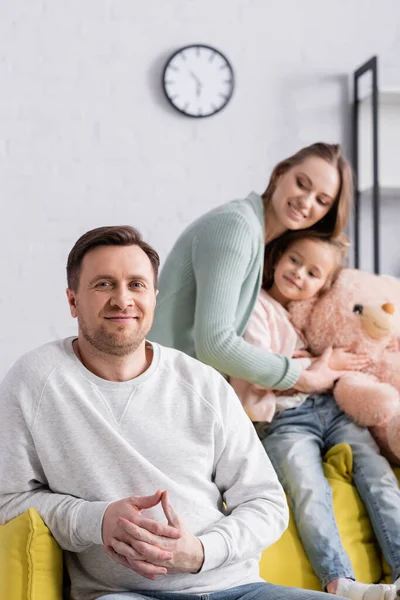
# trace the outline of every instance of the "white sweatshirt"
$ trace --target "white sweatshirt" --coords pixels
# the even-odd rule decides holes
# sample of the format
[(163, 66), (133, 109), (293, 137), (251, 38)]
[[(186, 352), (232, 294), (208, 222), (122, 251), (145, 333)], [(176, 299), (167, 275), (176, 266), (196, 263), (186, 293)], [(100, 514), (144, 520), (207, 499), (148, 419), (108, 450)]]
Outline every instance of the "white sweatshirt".
[[(180, 352), (153, 344), (153, 362), (144, 374), (130, 381), (120, 383), (104, 380), (89, 372), (76, 357), (72, 349), (73, 337), (48, 344), (22, 357), (9, 372), (0, 388), (0, 524), (4, 523), (31, 507), (36, 508), (66, 554), (67, 564), (72, 584), (71, 599), (76, 600), (93, 600), (103, 594), (120, 591), (153, 590), (192, 593), (207, 593), (260, 580), (258, 560), (261, 550), (275, 542), (287, 527), (288, 511), (285, 495), (268, 458), (232, 387), (214, 370)], [(152, 582), (113, 562), (104, 552), (101, 533), (102, 518), (108, 503), (133, 495), (151, 495), (158, 489), (169, 490), (171, 504), (202, 542), (205, 550), (204, 565), (198, 574), (164, 575)], [(149, 517), (165, 522), (161, 507), (147, 511)]]

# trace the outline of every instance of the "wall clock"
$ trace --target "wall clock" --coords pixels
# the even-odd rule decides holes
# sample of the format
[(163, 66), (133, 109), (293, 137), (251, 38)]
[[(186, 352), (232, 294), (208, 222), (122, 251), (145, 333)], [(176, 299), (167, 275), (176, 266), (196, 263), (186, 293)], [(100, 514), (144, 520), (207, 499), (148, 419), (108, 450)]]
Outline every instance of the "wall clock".
[(168, 59), (163, 72), (162, 79), (163, 88), (166, 96), (171, 105), (179, 112), (189, 117), (202, 118), (211, 116), (221, 111), (228, 103), (231, 98), (234, 88), (234, 73), (231, 65), (226, 57), (218, 50), (210, 46), (201, 44), (194, 44), (180, 48)]

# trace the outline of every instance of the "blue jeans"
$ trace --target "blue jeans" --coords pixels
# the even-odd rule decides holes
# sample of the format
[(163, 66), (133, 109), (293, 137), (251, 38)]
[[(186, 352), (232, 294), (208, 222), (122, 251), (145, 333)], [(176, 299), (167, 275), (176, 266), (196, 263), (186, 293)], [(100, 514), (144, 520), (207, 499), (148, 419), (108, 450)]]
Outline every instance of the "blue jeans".
[(380, 455), (378, 447), (367, 429), (358, 426), (340, 410), (331, 395), (313, 395), (297, 408), (284, 410), (277, 415), (267, 429), (263, 444), (283, 486), (289, 497), (299, 534), (313, 568), (320, 580), (323, 588), (331, 581), (341, 577), (354, 578), (352, 566), (342, 544), (333, 511), (331, 489), (322, 469), (322, 456), (335, 444), (346, 443), (351, 446), (353, 457), (353, 479), (368, 512), (374, 531), (383, 553), (391, 569), (393, 580), (400, 576), (400, 492), (397, 481), (387, 460)]
[(278, 586), (262, 582), (259, 582), (212, 593), (194, 594), (158, 592), (145, 591), (141, 592), (114, 593), (102, 596), (96, 600), (341, 600), (340, 596), (288, 587)]

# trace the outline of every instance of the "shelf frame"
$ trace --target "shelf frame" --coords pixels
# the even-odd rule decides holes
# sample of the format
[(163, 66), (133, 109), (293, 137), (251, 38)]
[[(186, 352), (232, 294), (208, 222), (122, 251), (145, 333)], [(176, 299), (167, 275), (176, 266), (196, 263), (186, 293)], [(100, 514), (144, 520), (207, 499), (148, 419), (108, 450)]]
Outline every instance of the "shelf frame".
[(374, 273), (380, 274), (380, 196), (379, 173), (378, 148), (378, 137), (379, 133), (378, 122), (378, 61), (377, 56), (373, 56), (354, 72), (353, 101), (353, 165), (355, 176), (355, 194), (354, 217), (354, 262), (355, 268), (360, 268), (360, 197), (361, 193), (358, 185), (359, 175), (358, 138), (359, 134), (359, 107), (361, 100), (359, 96), (359, 79), (369, 71), (371, 71), (372, 79), (372, 150), (373, 174), (372, 197), (373, 219), (373, 259)]

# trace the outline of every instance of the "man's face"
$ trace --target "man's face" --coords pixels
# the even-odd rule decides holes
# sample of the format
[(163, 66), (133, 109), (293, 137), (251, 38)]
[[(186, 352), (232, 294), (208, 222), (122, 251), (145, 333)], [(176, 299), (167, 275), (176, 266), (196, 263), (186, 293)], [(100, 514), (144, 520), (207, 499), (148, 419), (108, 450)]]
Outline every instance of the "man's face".
[(94, 348), (106, 354), (117, 356), (125, 356), (134, 353), (144, 340), (152, 325), (157, 292), (154, 286), (154, 273), (150, 260), (140, 247), (133, 245), (129, 246), (100, 246), (88, 252), (84, 257), (82, 263), (78, 291), (66, 290), (70, 306), (71, 315), (78, 320), (79, 332)]

